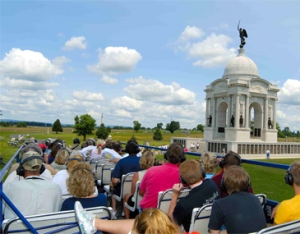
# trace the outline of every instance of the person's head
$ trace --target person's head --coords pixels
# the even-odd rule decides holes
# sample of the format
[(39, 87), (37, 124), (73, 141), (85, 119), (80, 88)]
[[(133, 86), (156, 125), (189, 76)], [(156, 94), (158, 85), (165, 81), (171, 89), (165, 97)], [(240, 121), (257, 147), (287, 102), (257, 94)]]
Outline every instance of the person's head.
[(52, 147), (50, 154), (51, 157), (55, 158), (58, 151), (62, 148), (64, 147), (60, 144), (54, 144)]
[(37, 141), (34, 137), (30, 137), (29, 143), (37, 143)]
[(50, 146), (52, 142), (51, 138), (47, 138), (45, 141), (45, 145), (48, 147), (50, 147)]
[(129, 154), (130, 155), (135, 155), (140, 152), (140, 149), (137, 142), (136, 141), (131, 139), (131, 140), (128, 141), (126, 145), (125, 152)]
[(17, 175), (22, 176), (25, 178), (30, 175), (40, 175), (45, 169), (43, 166), (43, 161), (42, 157), (40, 153), (34, 150), (30, 150), (24, 153), (23, 154), (19, 166), (16, 171)]
[(73, 140), (73, 144), (80, 144), (80, 142), (79, 138), (74, 138)]
[(181, 162), (184, 157), (184, 150), (182, 146), (179, 143), (175, 142), (177, 143), (172, 143), (168, 148), (165, 154), (165, 159), (169, 162), (173, 164), (177, 164)]
[(224, 190), (226, 190), (228, 194), (239, 192), (248, 191), (250, 187), (250, 178), (247, 172), (242, 167), (233, 165), (235, 166), (230, 166), (224, 173), (222, 179), (221, 184)]
[(142, 233), (145, 234), (157, 234), (162, 233), (167, 234), (180, 233), (180, 229), (175, 223), (171, 221), (168, 215), (159, 209), (155, 208), (150, 208), (142, 211), (135, 219), (132, 230), (134, 234)]
[(29, 143), (28, 145), (20, 150), (20, 156), (21, 158), (23, 154), (29, 151), (34, 151), (40, 154), (41, 156), (43, 152), (42, 150), (37, 144), (33, 143)]
[(199, 182), (205, 178), (205, 173), (203, 169), (198, 161), (193, 159), (189, 159), (191, 160), (187, 160), (180, 164), (179, 170), (181, 179), (184, 184), (192, 185)]
[(204, 169), (206, 173), (213, 174), (215, 171), (215, 169), (217, 165), (216, 156), (211, 153), (207, 152), (205, 152), (201, 155), (201, 159), (199, 160), (201, 165)]
[(148, 151), (144, 151), (140, 159), (139, 163), (141, 168), (146, 170), (147, 169), (148, 169), (154, 165), (154, 161), (155, 157), (153, 153), (153, 152), (146, 150)]
[(122, 149), (122, 146), (120, 141), (116, 141), (114, 142), (113, 143), (113, 147), (112, 147), (116, 152), (120, 153)]
[(232, 151), (229, 151), (224, 157), (224, 158), (220, 163), (220, 167), (223, 168), (227, 169), (228, 168), (231, 166), (241, 166), (242, 163), (240, 155)]
[(67, 184), (68, 190), (70, 194), (78, 198), (85, 197), (90, 195), (94, 193), (95, 189), (95, 179), (94, 174), (93, 174), (91, 165), (88, 164), (84, 162), (79, 162), (72, 166), (68, 172), (69, 172), (69, 177), (67, 180)]
[(85, 148), (86, 146), (87, 148), (87, 142), (85, 141), (83, 141), (81, 145), (81, 149)]
[(113, 149), (113, 142), (111, 140), (107, 140), (105, 146), (105, 148)]
[(287, 184), (292, 186), (294, 184), (299, 187), (300, 187), (300, 162), (299, 160), (292, 163), (290, 167), (287, 171), (285, 178), (286, 185)]
[(66, 162), (68, 172), (75, 164), (76, 164), (80, 162), (84, 162), (84, 158), (81, 153), (80, 151), (74, 150), (76, 151), (72, 151), (69, 157)]
[(66, 160), (67, 160), (70, 154), (70, 152), (65, 148), (61, 148), (57, 153), (55, 157), (54, 163), (55, 161), (55, 163), (60, 165), (64, 165), (66, 164)]
[(95, 147), (95, 143), (96, 144), (94, 139), (93, 138), (89, 138), (87, 142), (88, 146), (90, 146), (94, 145)]

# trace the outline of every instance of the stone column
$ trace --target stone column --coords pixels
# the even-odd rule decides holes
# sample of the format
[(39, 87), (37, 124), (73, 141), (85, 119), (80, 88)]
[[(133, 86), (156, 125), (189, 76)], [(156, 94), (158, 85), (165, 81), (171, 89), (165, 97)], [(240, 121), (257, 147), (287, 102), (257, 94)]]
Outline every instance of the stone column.
[(273, 129), (276, 130), (276, 101), (278, 100), (274, 99), (273, 114)]
[(240, 101), (240, 97), (237, 93), (236, 98), (236, 106), (235, 121), (235, 128), (240, 128), (239, 123), (239, 119), (240, 107), (240, 103), (239, 99)]
[(265, 106), (264, 121), (264, 129), (268, 129), (268, 99), (266, 96), (265, 101)]
[(249, 95), (246, 95), (245, 110), (245, 119), (244, 117), (245, 123), (245, 128), (249, 128)]
[(209, 109), (208, 108), (209, 104), (209, 100), (211, 99), (207, 98), (206, 101), (206, 116), (205, 114), (206, 118), (206, 126), (209, 126), (209, 119), (208, 121), (209, 114)]
[(228, 104), (227, 119), (227, 124), (226, 122), (227, 127), (230, 127), (230, 123), (231, 113), (231, 97), (229, 94), (228, 99)]
[(213, 108), (212, 113), (212, 127), (217, 127), (215, 126), (216, 120), (216, 98), (212, 99), (213, 101), (212, 110)]

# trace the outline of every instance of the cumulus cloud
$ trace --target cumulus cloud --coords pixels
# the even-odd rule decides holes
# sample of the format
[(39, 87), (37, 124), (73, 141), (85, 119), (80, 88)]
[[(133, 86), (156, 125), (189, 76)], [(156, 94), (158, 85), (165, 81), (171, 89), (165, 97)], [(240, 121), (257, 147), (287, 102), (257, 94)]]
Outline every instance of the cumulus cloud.
[(85, 40), (85, 37), (81, 36), (77, 37), (73, 37), (69, 40), (66, 42), (65, 43), (63, 49), (66, 50), (71, 50), (78, 49), (85, 50), (87, 46), (87, 44)]
[(129, 97), (128, 96), (124, 96), (122, 97), (113, 99), (111, 102), (112, 106), (117, 109), (124, 109), (128, 111), (135, 111), (141, 109), (143, 102)]
[(14, 89), (40, 90), (44, 90), (51, 87), (56, 87), (60, 85), (57, 83), (38, 82), (26, 80), (23, 80), (11, 79), (7, 77), (1, 79), (0, 87), (2, 87)]
[(139, 52), (138, 52), (134, 49), (130, 49), (126, 47), (107, 47), (103, 50), (99, 48), (99, 62), (95, 65), (88, 65), (87, 68), (89, 71), (98, 74), (114, 75), (123, 72), (129, 72), (133, 70), (136, 66), (138, 62), (142, 59), (142, 57)]
[(64, 66), (64, 64), (68, 63), (72, 60), (70, 60), (66, 57), (64, 56), (58, 56), (60, 57), (55, 57), (52, 61), (53, 64), (60, 68)]
[(236, 49), (227, 47), (231, 43), (232, 39), (226, 35), (220, 34), (218, 35), (214, 33), (208, 36), (203, 40), (192, 43), (187, 40), (192, 38), (197, 39), (201, 37), (205, 33), (201, 29), (194, 26), (187, 26), (183, 32), (182, 32), (176, 45), (175, 51), (180, 51), (186, 54), (188, 59), (197, 60), (192, 64), (195, 66), (199, 66), (203, 67), (208, 68), (223, 66), (227, 64), (229, 60), (235, 56)]
[(115, 114), (120, 117), (128, 118), (132, 118), (132, 114), (131, 116), (130, 112), (123, 110), (115, 110)]
[(179, 38), (179, 41), (186, 41), (192, 39), (196, 39), (202, 37), (204, 34), (203, 30), (197, 27), (193, 26), (186, 26), (186, 27), (182, 33), (181, 34)]
[(108, 84), (117, 84), (118, 82), (118, 80), (114, 78), (112, 78), (106, 75), (103, 75), (103, 77), (101, 79), (102, 82)]
[(145, 100), (157, 103), (166, 104), (174, 104), (179, 105), (188, 104), (192, 104), (195, 100), (196, 94), (191, 91), (181, 87), (178, 83), (172, 81), (171, 85), (165, 85), (157, 80), (149, 79), (147, 80), (142, 77), (128, 79), (125, 81), (131, 84), (124, 89), (131, 97), (140, 100)]
[(283, 86), (278, 94), (279, 103), (284, 103), (294, 105), (299, 105), (300, 103), (300, 95), (299, 97), (300, 89), (300, 82), (299, 80), (289, 79), (283, 84)]
[(72, 93), (73, 98), (78, 99), (76, 100), (83, 101), (94, 102), (103, 101), (104, 99), (103, 95), (100, 93), (92, 93), (85, 90), (83, 91), (73, 91), (73, 95)]
[(4, 77), (8, 77), (11, 79), (20, 80), (41, 81), (45, 81), (51, 79), (53, 75), (61, 75), (64, 71), (60, 68), (44, 57), (42, 53), (29, 50), (22, 50), (18, 48), (14, 48), (8, 53), (6, 53), (4, 58), (0, 62), (0, 74)]

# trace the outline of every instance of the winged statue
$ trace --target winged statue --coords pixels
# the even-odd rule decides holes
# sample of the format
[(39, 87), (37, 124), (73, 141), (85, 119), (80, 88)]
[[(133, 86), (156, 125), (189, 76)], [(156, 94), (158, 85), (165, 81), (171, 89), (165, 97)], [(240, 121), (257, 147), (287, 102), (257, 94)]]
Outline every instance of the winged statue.
[(247, 31), (245, 29), (241, 28), (239, 28), (240, 20), (237, 28), (239, 32), (241, 40), (241, 43), (239, 47), (242, 48), (244, 48), (242, 47), (246, 44), (245, 37), (248, 38)]

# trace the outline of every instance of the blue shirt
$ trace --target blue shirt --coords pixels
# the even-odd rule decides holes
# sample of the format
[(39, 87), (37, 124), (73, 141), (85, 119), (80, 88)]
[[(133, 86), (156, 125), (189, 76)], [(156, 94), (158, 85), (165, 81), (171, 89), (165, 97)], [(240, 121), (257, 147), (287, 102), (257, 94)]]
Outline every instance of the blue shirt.
[(98, 196), (89, 198), (81, 198), (71, 197), (66, 199), (62, 204), (61, 211), (72, 210), (74, 210), (74, 205), (76, 201), (78, 201), (82, 204), (83, 208), (90, 208), (100, 206), (107, 206), (107, 200), (105, 195), (103, 194), (98, 194)]
[(139, 165), (140, 158), (135, 155), (130, 155), (126, 157), (119, 160), (116, 165), (112, 173), (112, 177), (115, 178), (119, 178), (121, 181), (122, 175), (124, 175), (131, 172), (136, 172), (142, 170), (142, 168), (140, 168), (140, 163)]

